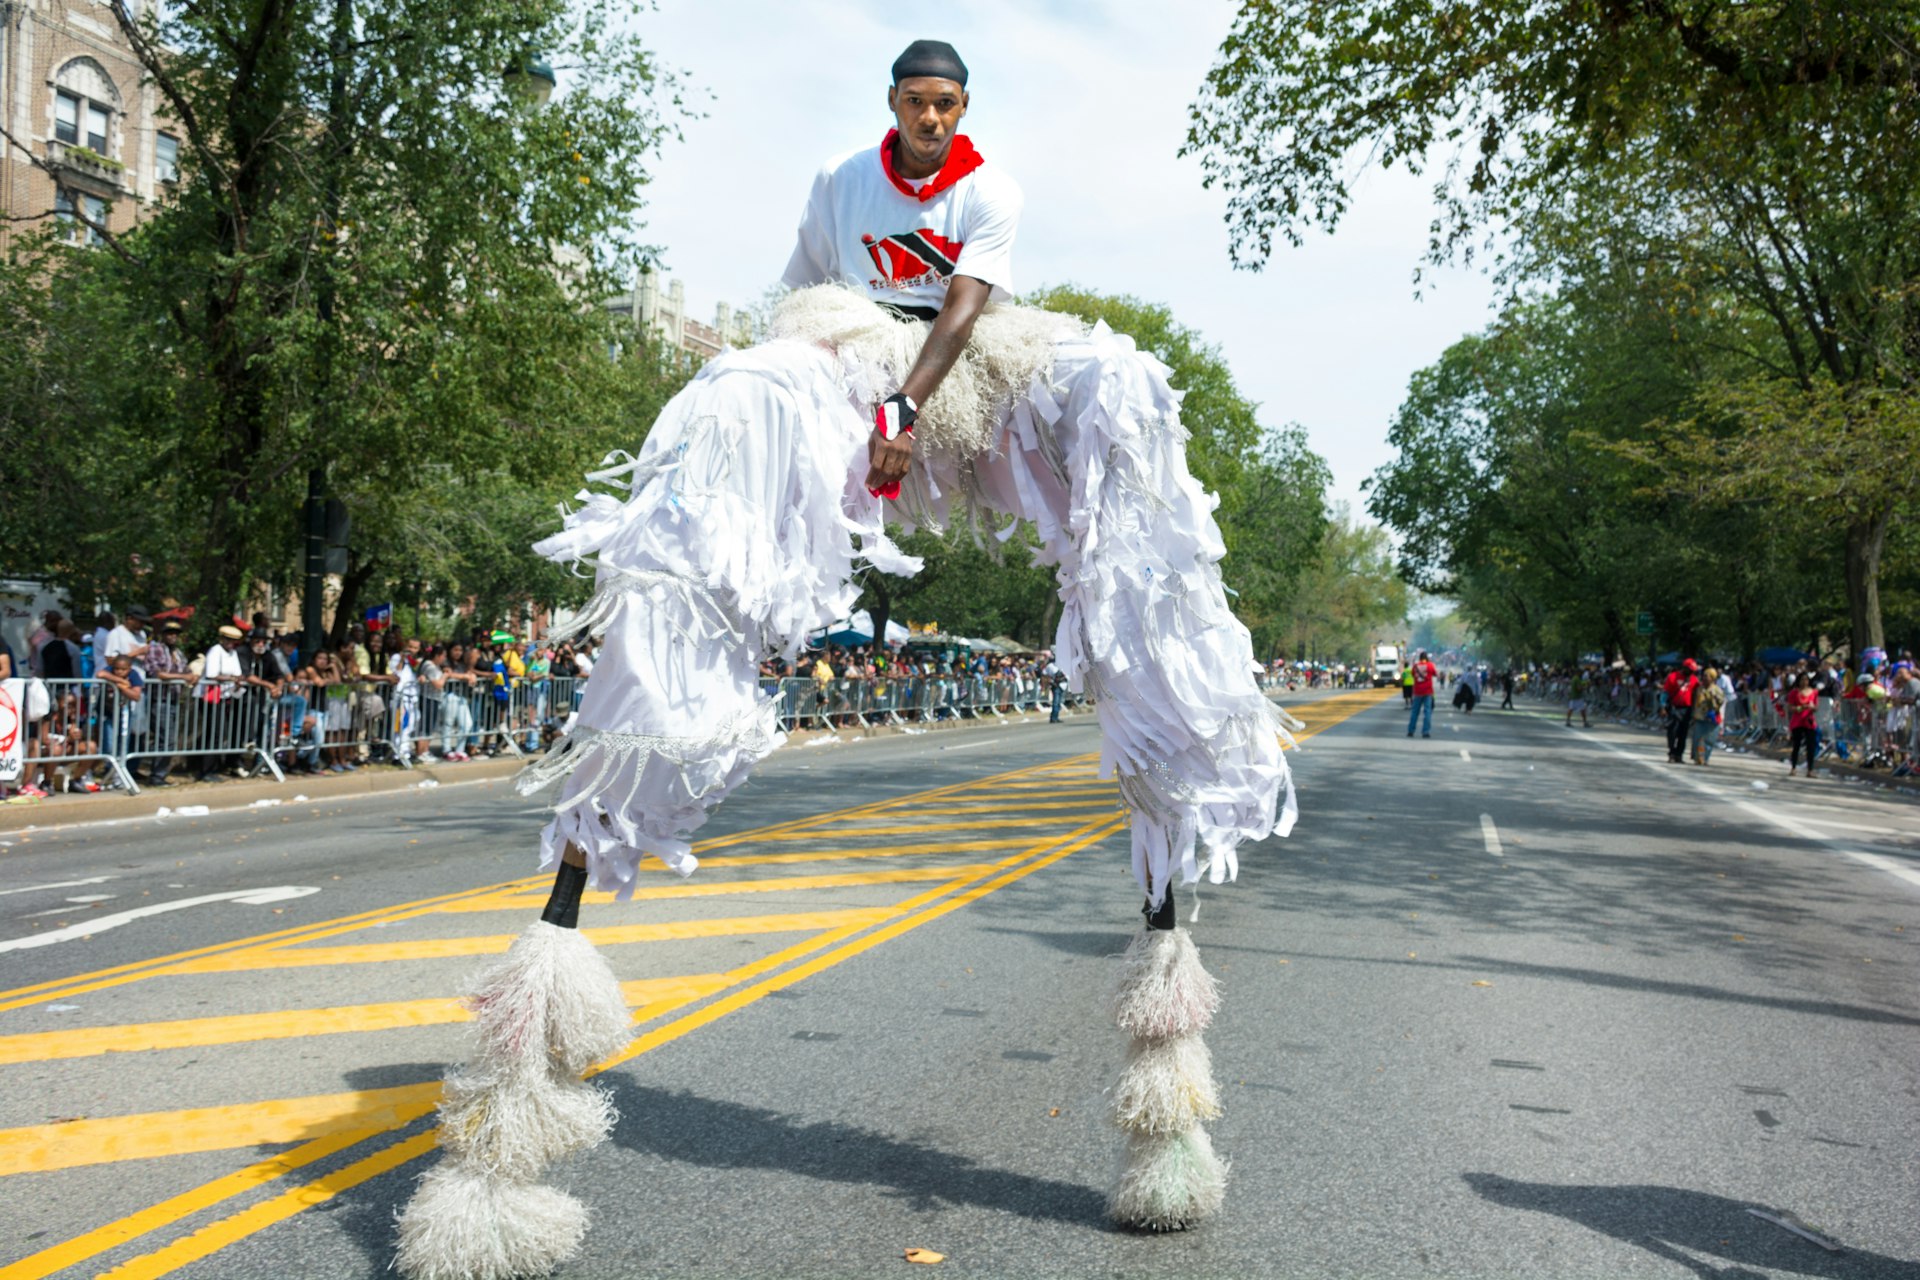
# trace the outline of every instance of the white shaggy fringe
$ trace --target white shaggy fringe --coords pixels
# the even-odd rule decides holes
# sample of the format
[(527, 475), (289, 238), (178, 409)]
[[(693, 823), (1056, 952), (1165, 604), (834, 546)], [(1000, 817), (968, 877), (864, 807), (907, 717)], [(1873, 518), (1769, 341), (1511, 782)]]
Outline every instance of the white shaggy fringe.
[[(963, 355), (916, 415), (915, 434), (925, 448), (954, 458), (970, 458), (987, 450), (1015, 400), (1052, 367), (1055, 343), (1086, 333), (1086, 325), (1077, 318), (1029, 307), (993, 304), (977, 320)], [(836, 283), (795, 290), (778, 304), (770, 325), (770, 337), (822, 344), (835, 350), (843, 361), (877, 374), (882, 396), (896, 390), (910, 372), (931, 329), (929, 321), (897, 319), (862, 293)]]
[(1229, 1166), (1215, 1154), (1205, 1129), (1197, 1127), (1173, 1135), (1135, 1135), (1129, 1142), (1126, 1168), (1108, 1206), (1109, 1217), (1119, 1224), (1134, 1229), (1159, 1232), (1184, 1230), (1216, 1214), (1223, 1204)]
[(1170, 931), (1148, 930), (1136, 936), (1122, 957), (1122, 977), (1112, 1008), (1120, 1029), (1136, 1039), (1160, 1040), (1204, 1031), (1221, 1003), (1216, 982), (1202, 965), (1188, 931), (1176, 928)]
[(1133, 1135), (1170, 1135), (1184, 1132), (1219, 1116), (1221, 1109), (1218, 1085), (1213, 1076), (1210, 1054), (1201, 1036), (1192, 1035), (1160, 1040), (1136, 1040), (1131, 1046), (1128, 1062), (1113, 1091), (1113, 1117), (1117, 1126)]
[(619, 984), (605, 958), (578, 931), (538, 921), (517, 937), (503, 961), (483, 972), (465, 1000), (474, 1013), (479, 1049), (475, 1059), (492, 1073), (510, 1070), (530, 1071), (551, 1061), (574, 1076), (626, 1046), (632, 1035), (632, 1017)]
[(497, 1180), (457, 1162), (444, 1161), (423, 1175), (414, 1197), (398, 1217), (400, 1245), (394, 1267), (408, 1280), (510, 1280), (547, 1275), (560, 1263), (576, 1255), (587, 1228), (588, 1214), (583, 1203), (553, 1188)]
[(466, 1167), (499, 1179), (523, 1182), (534, 1180), (548, 1164), (603, 1141), (618, 1118), (607, 1092), (550, 1070), (493, 1072), (468, 1066), (448, 1073), (440, 1106), (440, 1144)]

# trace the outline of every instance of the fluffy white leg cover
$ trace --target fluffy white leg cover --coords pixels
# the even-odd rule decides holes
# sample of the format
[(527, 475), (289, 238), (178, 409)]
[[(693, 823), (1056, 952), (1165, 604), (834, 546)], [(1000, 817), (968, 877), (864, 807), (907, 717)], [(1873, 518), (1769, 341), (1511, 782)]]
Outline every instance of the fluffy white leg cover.
[(1198, 1126), (1181, 1133), (1164, 1135), (1136, 1135), (1130, 1138), (1126, 1168), (1108, 1206), (1111, 1218), (1124, 1226), (1157, 1232), (1183, 1230), (1215, 1214), (1223, 1204), (1228, 1166), (1214, 1154), (1207, 1132)]
[(1109, 1216), (1126, 1227), (1152, 1231), (1182, 1230), (1216, 1213), (1224, 1200), (1227, 1167), (1214, 1153), (1202, 1122), (1220, 1115), (1219, 1093), (1202, 1035), (1220, 1004), (1217, 985), (1202, 965), (1189, 934), (1184, 929), (1148, 929), (1134, 939), (1123, 957), (1121, 980), (1112, 1005), (1117, 1025), (1132, 1038), (1126, 1067), (1114, 1089), (1114, 1122), (1129, 1135), (1126, 1164), (1109, 1204)]
[(1136, 1040), (1131, 1046), (1126, 1067), (1114, 1089), (1114, 1123), (1131, 1135), (1168, 1135), (1182, 1133), (1220, 1115), (1219, 1090), (1212, 1073), (1210, 1055), (1203, 1040), (1197, 1034), (1158, 1041)]
[(606, 960), (577, 930), (540, 922), (531, 925), (513, 944), (503, 961), (483, 973), (467, 997), (480, 1043), (476, 1061), (492, 1068), (543, 1066), (549, 1058), (574, 1076), (625, 1046), (632, 1036), (632, 1019), (619, 984)]
[(1122, 978), (1112, 1006), (1120, 1029), (1136, 1039), (1160, 1039), (1199, 1033), (1209, 1025), (1221, 1002), (1215, 981), (1202, 965), (1188, 931), (1178, 928), (1170, 930), (1146, 930), (1136, 937), (1122, 957)]
[(396, 1266), (408, 1280), (499, 1280), (544, 1275), (575, 1252), (586, 1230), (586, 1210), (576, 1199), (532, 1182), (550, 1161), (603, 1141), (615, 1118), (608, 1096), (578, 1079), (587, 1068), (625, 1046), (631, 1038), (631, 1013), (608, 963), (577, 930), (540, 921), (517, 938), (504, 959), (483, 973), (468, 997), (477, 1049), (472, 1064), (449, 1071), (441, 1104), (443, 1161), (422, 1177), (413, 1198), (399, 1216), (400, 1246)]
[(515, 1280), (546, 1275), (577, 1252), (588, 1225), (585, 1205), (554, 1188), (499, 1180), (457, 1161), (444, 1161), (422, 1176), (415, 1196), (398, 1218), (400, 1245), (395, 1267), (408, 1280)]
[(531, 1181), (551, 1162), (604, 1141), (617, 1116), (606, 1092), (543, 1067), (533, 1071), (489, 1071), (466, 1066), (449, 1072), (440, 1106), (441, 1145), (466, 1167), (508, 1181)]

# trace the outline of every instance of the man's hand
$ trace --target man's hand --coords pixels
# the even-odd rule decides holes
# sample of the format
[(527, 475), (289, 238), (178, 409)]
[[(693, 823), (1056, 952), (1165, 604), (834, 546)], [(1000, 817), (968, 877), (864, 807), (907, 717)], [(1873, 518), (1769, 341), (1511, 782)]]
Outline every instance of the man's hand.
[(875, 428), (870, 440), (870, 468), (867, 483), (869, 490), (877, 496), (890, 499), (899, 498), (900, 486), (911, 460), (910, 434), (917, 416), (917, 405), (904, 392), (896, 392), (875, 408)]
[(882, 440), (877, 430), (869, 437), (869, 455), (870, 467), (866, 480), (869, 490), (883, 497), (898, 498), (900, 481), (906, 476), (912, 458), (911, 434), (903, 434), (890, 441)]

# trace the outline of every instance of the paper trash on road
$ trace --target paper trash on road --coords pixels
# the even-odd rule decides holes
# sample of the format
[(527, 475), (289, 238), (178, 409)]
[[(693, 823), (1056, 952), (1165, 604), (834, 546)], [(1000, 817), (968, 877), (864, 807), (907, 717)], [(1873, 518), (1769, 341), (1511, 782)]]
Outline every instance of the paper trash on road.
[(279, 806), (284, 802), (278, 798), (264, 798), (253, 801), (249, 807), (256, 809), (261, 809)]
[(193, 817), (206, 816), (210, 813), (208, 806), (202, 805), (189, 805), (176, 808), (171, 808), (164, 806), (158, 807), (155, 817), (160, 818), (171, 816)]
[(428, 789), (437, 788), (440, 784), (437, 780), (427, 779), (415, 784), (418, 789)]
[(1769, 784), (1762, 780), (1753, 780), (1750, 785), (1752, 790), (1759, 792), (1764, 792), (1770, 789)]
[(922, 1248), (909, 1248), (904, 1251), (904, 1256), (906, 1260), (913, 1263), (930, 1264), (938, 1264), (944, 1260), (945, 1255), (934, 1251)]

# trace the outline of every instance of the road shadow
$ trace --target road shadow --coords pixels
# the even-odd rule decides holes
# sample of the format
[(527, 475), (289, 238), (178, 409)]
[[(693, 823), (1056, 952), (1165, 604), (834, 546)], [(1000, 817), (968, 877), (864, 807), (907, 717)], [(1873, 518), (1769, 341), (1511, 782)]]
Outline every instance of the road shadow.
[(669, 1161), (716, 1169), (764, 1169), (833, 1182), (873, 1185), (917, 1212), (932, 1211), (946, 1204), (973, 1205), (1037, 1221), (1063, 1223), (1106, 1231), (1105, 1195), (1093, 1188), (982, 1166), (971, 1159), (921, 1143), (833, 1121), (801, 1122), (772, 1110), (675, 1091), (644, 1087), (610, 1073), (602, 1080), (610, 1083), (621, 1118), (612, 1137), (620, 1147)]
[(1768, 1271), (1849, 1280), (1910, 1280), (1919, 1270), (1915, 1262), (1850, 1248), (1835, 1254), (1746, 1212), (1749, 1207), (1780, 1211), (1704, 1192), (1652, 1185), (1561, 1185), (1521, 1182), (1486, 1173), (1465, 1173), (1461, 1178), (1483, 1199), (1498, 1206), (1558, 1216), (1688, 1269), (1702, 1280), (1765, 1280)]
[(1077, 956), (1119, 958), (1132, 940), (1133, 932), (1119, 930), (1090, 930), (1068, 931), (1013, 928), (990, 926), (982, 928), (981, 932), (1009, 935), (1030, 938), (1054, 950)]

